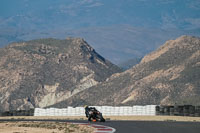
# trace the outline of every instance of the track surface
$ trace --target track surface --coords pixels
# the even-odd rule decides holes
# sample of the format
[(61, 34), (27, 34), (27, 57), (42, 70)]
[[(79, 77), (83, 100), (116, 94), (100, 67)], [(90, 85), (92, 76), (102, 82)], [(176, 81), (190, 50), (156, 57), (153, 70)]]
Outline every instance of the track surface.
[[(93, 123), (90, 124), (94, 124), (107, 126), (112, 127), (116, 129), (116, 132), (114, 133), (200, 133), (200, 122), (165, 122), (167, 121), (162, 122), (152, 121), (153, 122), (147, 121), (108, 121), (104, 123), (97, 122)], [(21, 120), (17, 119), (13, 120), (9, 119), (10, 120), (5, 119), (1, 119), (0, 121), (52, 121), (63, 122), (82, 123), (88, 123), (87, 121), (81, 120), (37, 120), (31, 119), (33, 120), (27, 120), (23, 119)]]

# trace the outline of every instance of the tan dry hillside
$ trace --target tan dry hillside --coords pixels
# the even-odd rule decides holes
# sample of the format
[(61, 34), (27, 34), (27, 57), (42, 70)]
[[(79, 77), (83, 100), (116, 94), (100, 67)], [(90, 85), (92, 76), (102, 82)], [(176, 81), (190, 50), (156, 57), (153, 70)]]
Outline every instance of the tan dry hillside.
[[(122, 72), (119, 68), (101, 56), (91, 47), (83, 39), (77, 38), (70, 38), (63, 40), (50, 39), (42, 39), (18, 43), (14, 43), (4, 48), (0, 48), (0, 111), (20, 109), (26, 109), (32, 107), (44, 107), (52, 105), (67, 99), (76, 94), (105, 80), (112, 74), (118, 72)], [(29, 99), (31, 103), (26, 100)]]
[(134, 67), (122, 73), (113, 74), (111, 77), (104, 82), (88, 89), (75, 95), (69, 99), (54, 105), (54, 107), (64, 107), (70, 105), (78, 106), (83, 104), (94, 105), (132, 105), (161, 104), (165, 105), (176, 104), (189, 104), (200, 105), (200, 38), (196, 37), (186, 36), (182, 36), (174, 40), (167, 41), (165, 44), (154, 52), (144, 57), (140, 63)]

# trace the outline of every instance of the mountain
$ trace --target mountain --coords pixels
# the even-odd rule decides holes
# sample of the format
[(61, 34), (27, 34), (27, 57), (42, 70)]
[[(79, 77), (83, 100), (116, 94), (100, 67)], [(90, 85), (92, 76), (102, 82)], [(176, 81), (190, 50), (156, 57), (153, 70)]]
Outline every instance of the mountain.
[(114, 63), (119, 64), (135, 57), (141, 57), (153, 51), (166, 41), (170, 39), (174, 39), (182, 35), (189, 35), (200, 36), (200, 0), (125, 0), (66, 0), (23, 0), (0, 0), (0, 47), (7, 45), (9, 43), (19, 41), (26, 41), (41, 38), (56, 38), (63, 39), (67, 36), (72, 37), (79, 37), (83, 38), (99, 53)]
[(174, 40), (168, 40), (165, 44), (155, 51), (145, 56), (139, 64), (128, 70), (124, 72), (120, 73), (114, 74), (109, 78), (105, 81), (95, 86), (91, 87), (86, 90), (75, 95), (69, 99), (53, 105), (53, 107), (65, 107), (69, 105), (77, 106), (86, 104), (91, 105), (135, 105), (158, 104), (164, 105), (179, 104), (188, 104), (199, 105), (200, 103), (200, 42), (200, 38), (196, 37), (186, 36), (182, 36)]
[(60, 40), (49, 38), (47, 39), (41, 39), (24, 42), (17, 43), (13, 43), (5, 47), (0, 49), (0, 109), (1, 111), (17, 109), (24, 109), (32, 107), (30, 106), (39, 107), (44, 107), (52, 105), (67, 99), (79, 92), (83, 91), (88, 88), (106, 80), (110, 76), (114, 73), (121, 72), (121, 69), (114, 65), (112, 63), (105, 59), (97, 53), (95, 51), (87, 42), (80, 38), (68, 38), (64, 40)]
[(184, 34), (200, 36), (200, 30), (190, 29), (192, 30), (174, 30), (168, 29), (168, 30), (153, 28), (146, 28), (136, 27), (129, 25), (116, 25), (114, 26), (98, 27), (84, 28), (73, 30), (66, 29), (65, 27), (59, 28), (52, 30), (46, 30), (42, 28), (38, 31), (29, 31), (23, 32), (23, 30), (18, 31), (12, 30), (8, 28), (0, 30), (0, 43), (6, 42), (4, 41), (11, 42), (19, 42), (24, 40), (27, 41), (40, 38), (47, 38), (51, 37), (55, 38), (64, 39), (67, 37), (77, 37), (84, 38), (99, 54), (104, 56), (104, 57), (112, 62), (117, 65), (127, 61), (133, 58), (138, 58), (142, 57), (158, 48), (162, 44), (166, 41), (170, 39), (174, 39)]

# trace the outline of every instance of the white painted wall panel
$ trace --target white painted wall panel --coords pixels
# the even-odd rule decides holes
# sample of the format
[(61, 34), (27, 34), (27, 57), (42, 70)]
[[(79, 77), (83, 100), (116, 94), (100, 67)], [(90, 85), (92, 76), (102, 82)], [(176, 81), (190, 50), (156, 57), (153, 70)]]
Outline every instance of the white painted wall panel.
[[(102, 116), (123, 116), (140, 115), (152, 115), (150, 116), (156, 115), (156, 105), (152, 105), (140, 106), (136, 105), (138, 106), (122, 106), (118, 107), (108, 106), (91, 106), (94, 107), (98, 110), (104, 115)], [(75, 108), (71, 107), (67, 107), (69, 108), (64, 108), (60, 109), (56, 108), (49, 108), (45, 109), (39, 108), (35, 108), (34, 115), (35, 116), (85, 116), (85, 111), (83, 107), (77, 107)]]

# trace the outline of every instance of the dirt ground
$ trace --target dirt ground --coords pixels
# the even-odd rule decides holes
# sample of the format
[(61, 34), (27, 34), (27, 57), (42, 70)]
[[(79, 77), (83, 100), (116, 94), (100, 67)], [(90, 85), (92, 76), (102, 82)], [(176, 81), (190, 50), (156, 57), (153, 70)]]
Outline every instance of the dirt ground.
[[(178, 116), (105, 116), (104, 118), (108, 120), (127, 120), (144, 121), (185, 121), (196, 122), (200, 122), (200, 117), (194, 117)], [(0, 119), (51, 119), (68, 120), (87, 120), (86, 117), (82, 116), (83, 117), (77, 116), (73, 117), (65, 116), (28, 116), (24, 117), (20, 116), (15, 116), (13, 117), (0, 117)]]
[(0, 122), (0, 133), (42, 133), (70, 133), (90, 133), (94, 132), (95, 129), (91, 127), (75, 124), (66, 123), (52, 122)]
[(128, 120), (143, 121), (180, 121), (187, 122), (185, 121), (192, 122), (200, 122), (200, 117), (194, 117), (178, 116), (111, 116), (110, 119), (113, 120)]

